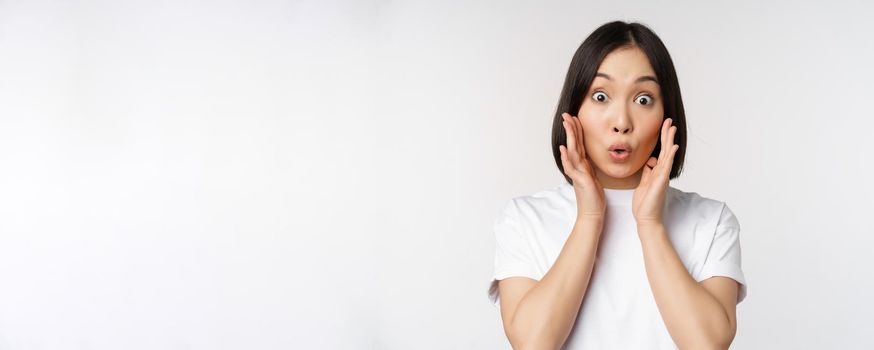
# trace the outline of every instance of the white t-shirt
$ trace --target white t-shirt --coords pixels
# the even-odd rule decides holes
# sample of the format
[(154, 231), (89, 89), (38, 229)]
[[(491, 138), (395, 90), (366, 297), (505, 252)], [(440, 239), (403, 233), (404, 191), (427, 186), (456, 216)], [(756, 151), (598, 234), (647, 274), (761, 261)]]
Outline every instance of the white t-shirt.
[[(607, 206), (603, 228), (590, 281), (574, 326), (562, 349), (677, 349), (659, 312), (647, 278), (641, 245), (631, 207), (633, 190), (604, 189)], [(503, 208), (494, 223), (496, 243), (495, 270), (489, 288), (489, 298), (496, 307), (501, 303), (496, 282), (509, 277), (520, 276), (540, 280), (555, 262), (573, 227), (577, 212), (575, 195), (572, 185), (565, 183), (553, 189), (541, 191), (532, 195), (513, 198)], [(737, 304), (746, 297), (746, 282), (741, 268), (740, 227), (735, 216), (725, 203), (668, 186), (663, 211), (664, 223), (674, 248), (690, 275), (698, 282), (714, 276), (729, 277), (741, 283)]]

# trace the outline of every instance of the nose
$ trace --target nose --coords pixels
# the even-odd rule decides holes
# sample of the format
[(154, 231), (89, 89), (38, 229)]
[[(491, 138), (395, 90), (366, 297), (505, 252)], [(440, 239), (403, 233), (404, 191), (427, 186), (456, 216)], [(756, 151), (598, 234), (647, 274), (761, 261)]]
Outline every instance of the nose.
[(630, 132), (631, 130), (630, 126), (628, 127), (623, 127), (615, 126), (613, 129), (613, 131), (618, 133), (621, 132), (622, 134), (626, 134)]
[(613, 132), (616, 133), (626, 134), (630, 133), (633, 129), (631, 121), (627, 112), (624, 108), (618, 112), (617, 116), (613, 122)]

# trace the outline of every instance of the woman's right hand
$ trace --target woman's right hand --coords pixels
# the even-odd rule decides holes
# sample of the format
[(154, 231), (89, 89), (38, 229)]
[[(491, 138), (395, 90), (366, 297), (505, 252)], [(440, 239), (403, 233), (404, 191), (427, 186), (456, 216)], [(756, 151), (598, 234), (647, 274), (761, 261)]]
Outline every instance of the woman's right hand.
[(587, 217), (603, 218), (606, 210), (606, 202), (603, 187), (596, 177), (584, 146), (582, 125), (578, 118), (563, 112), (563, 124), (567, 137), (566, 142), (567, 146), (560, 145), (561, 159), (564, 172), (572, 181), (576, 197), (578, 215), (577, 220)]

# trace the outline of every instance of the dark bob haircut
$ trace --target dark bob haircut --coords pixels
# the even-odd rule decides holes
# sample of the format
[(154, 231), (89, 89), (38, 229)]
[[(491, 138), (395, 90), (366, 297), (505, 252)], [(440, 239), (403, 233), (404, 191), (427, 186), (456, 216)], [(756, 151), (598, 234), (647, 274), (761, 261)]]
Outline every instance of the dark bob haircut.
[[(575, 116), (580, 108), (601, 63), (606, 56), (615, 49), (625, 47), (636, 47), (641, 49), (645, 54), (656, 75), (661, 92), (665, 117), (672, 118), (672, 125), (677, 127), (675, 142), (679, 147), (675, 156), (669, 179), (674, 179), (680, 175), (684, 161), (687, 141), (686, 120), (678, 80), (670, 55), (660, 38), (650, 29), (643, 24), (614, 21), (602, 25), (589, 35), (577, 50), (571, 61), (555, 114), (552, 129), (552, 150), (556, 164), (568, 183), (572, 184), (572, 180), (565, 174), (561, 161), (559, 145), (566, 145), (566, 135), (562, 123), (562, 113), (566, 112)], [(659, 133), (659, 139), (651, 156), (658, 158), (661, 146), (661, 133)]]

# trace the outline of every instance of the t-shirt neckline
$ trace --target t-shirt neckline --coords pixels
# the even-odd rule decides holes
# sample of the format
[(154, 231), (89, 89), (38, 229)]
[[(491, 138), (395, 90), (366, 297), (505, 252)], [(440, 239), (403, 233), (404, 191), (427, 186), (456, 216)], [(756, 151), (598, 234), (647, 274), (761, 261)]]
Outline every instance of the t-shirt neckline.
[[(618, 189), (604, 188), (605, 199), (608, 205), (631, 205), (635, 189)], [(571, 199), (575, 198), (574, 195), (573, 186), (565, 181), (562, 185), (566, 193), (569, 194)]]

